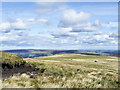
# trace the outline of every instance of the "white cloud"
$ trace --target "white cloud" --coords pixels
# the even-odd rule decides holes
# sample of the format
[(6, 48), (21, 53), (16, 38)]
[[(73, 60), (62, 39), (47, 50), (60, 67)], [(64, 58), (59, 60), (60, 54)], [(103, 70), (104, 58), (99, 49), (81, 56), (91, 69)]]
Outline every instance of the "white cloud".
[(45, 26), (49, 26), (53, 23), (51, 22), (50, 21), (46, 19), (42, 19), (28, 18), (26, 19), (17, 18), (10, 20), (11, 21), (1, 23), (0, 26), (0, 32), (3, 33), (7, 33), (13, 30), (19, 30), (17, 31), (21, 30), (19, 31), (24, 30), (29, 30), (30, 28), (29, 27), (33, 25), (39, 25), (44, 27)]
[(17, 19), (13, 22), (11, 22), (11, 27), (15, 29), (13, 30), (22, 30), (27, 29), (26, 25), (27, 24), (22, 21), (24, 20), (17, 18), (19, 19)]
[(111, 32), (109, 35), (109, 37), (116, 38), (118, 38), (119, 34), (118, 36), (118, 32)]
[(77, 12), (73, 9), (68, 9), (70, 10), (65, 10), (58, 25), (60, 27), (66, 27), (64, 28), (71, 27), (72, 28), (72, 32), (90, 32), (102, 29), (103, 28), (109, 28), (114, 29), (118, 27), (118, 23), (116, 22), (102, 23), (99, 22), (99, 20), (95, 20), (94, 22), (89, 22), (91, 18), (91, 14), (83, 12)]
[(117, 39), (112, 37), (112, 39), (109, 35), (111, 34), (106, 34), (100, 33), (102, 34), (98, 34), (90, 33), (92, 34), (82, 33), (83, 34), (80, 33), (76, 39), (75, 38), (74, 43), (76, 43), (82, 45), (94, 45), (92, 46), (101, 45), (105, 45), (103, 46), (110, 45), (116, 45), (117, 43)]
[(76, 32), (89, 32), (98, 30), (102, 27), (101, 26), (98, 20), (93, 23), (86, 23), (88, 22), (80, 24), (77, 24), (71, 27), (74, 29), (71, 31)]
[(20, 19), (15, 19), (14, 21), (4, 22), (0, 24), (0, 32), (3, 33), (8, 33), (12, 30), (23, 30), (27, 29), (27, 27), (25, 23)]
[(66, 39), (62, 39), (61, 42), (62, 44), (67, 43), (68, 43), (68, 40)]
[(118, 41), (111, 41), (112, 44), (118, 44)]
[(27, 32), (19, 31), (11, 31), (13, 32), (5, 33), (0, 33), (0, 44), (1, 42), (4, 47), (4, 45), (7, 46), (29, 46), (33, 45), (32, 41), (30, 41), (30, 38), (33, 38), (26, 33)]
[(34, 23), (35, 22), (35, 18), (29, 18), (25, 20), (27, 23)]
[(11, 27), (10, 23), (6, 22), (7, 23), (1, 23), (0, 26), (0, 32), (6, 33), (10, 31)]
[(76, 39), (75, 44), (78, 44), (80, 42), (77, 40)]
[(26, 24), (33, 25), (37, 25), (48, 26), (52, 24), (53, 23), (46, 19), (41, 19), (31, 18), (27, 18), (29, 19), (24, 19), (24, 21)]
[(90, 18), (90, 14), (88, 13), (83, 12), (77, 13), (75, 10), (71, 9), (69, 10), (64, 11), (64, 13), (63, 13), (61, 21), (60, 20), (59, 26), (67, 27), (72, 25), (72, 26), (76, 24), (85, 22), (89, 20)]
[(64, 37), (72, 37), (78, 35), (78, 33), (72, 32), (71, 33), (72, 29), (73, 28), (57, 28), (56, 30), (52, 31), (51, 35), (55, 37), (55, 38)]
[(16, 40), (20, 37), (18, 35), (11, 33), (0, 33), (0, 41), (7, 41)]
[(61, 27), (72, 27), (72, 31), (75, 32), (88, 32), (95, 31), (101, 28), (101, 24), (100, 24), (99, 20), (96, 20), (92, 23), (89, 22), (91, 15), (91, 14), (83, 12), (81, 12), (77, 13), (75, 10), (71, 9), (70, 10), (66, 10), (63, 14), (58, 26)]
[(95, 35), (94, 38), (95, 39), (98, 41), (106, 41), (106, 39), (109, 39), (109, 35)]
[(111, 22), (107, 23), (104, 23), (103, 22), (102, 27), (113, 28), (113, 29), (118, 27), (118, 22)]
[(40, 24), (47, 26), (51, 25), (52, 23), (46, 19), (39, 19), (38, 22)]

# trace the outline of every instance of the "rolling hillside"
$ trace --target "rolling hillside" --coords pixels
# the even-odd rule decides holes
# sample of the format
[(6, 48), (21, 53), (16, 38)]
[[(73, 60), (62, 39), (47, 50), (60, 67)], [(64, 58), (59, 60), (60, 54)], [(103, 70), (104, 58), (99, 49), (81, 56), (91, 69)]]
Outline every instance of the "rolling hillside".
[(15, 74), (8, 79), (3, 80), (3, 87), (8, 88), (13, 88), (17, 87), (22, 88), (117, 88), (119, 83), (118, 80), (118, 59), (117, 57), (109, 56), (88, 55), (71, 53), (66, 53), (68, 54), (57, 54), (55, 55), (38, 58), (29, 58), (23, 59), (26, 63), (30, 63), (31, 65), (35, 65), (35, 66), (40, 69), (37, 72), (37, 73), (31, 71), (25, 72), (21, 74)]

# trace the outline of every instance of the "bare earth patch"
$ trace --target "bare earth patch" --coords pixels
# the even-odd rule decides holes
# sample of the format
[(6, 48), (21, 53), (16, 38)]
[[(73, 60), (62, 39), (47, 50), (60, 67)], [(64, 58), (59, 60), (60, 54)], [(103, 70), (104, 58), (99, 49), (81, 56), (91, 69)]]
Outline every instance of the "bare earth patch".
[[(61, 55), (57, 55), (47, 56), (48, 57), (65, 57), (76, 56), (74, 55), (78, 56), (76, 55), (81, 56), (87, 56), (89, 55), (79, 54), (69, 54), (71, 55), (67, 54), (59, 54)], [(44, 57), (43, 56), (43, 58), (44, 58)]]
[(52, 56), (46, 56), (49, 57), (64, 57), (66, 55), (54, 55)]
[(44, 60), (46, 63), (46, 61), (49, 62), (59, 62), (61, 61), (49, 60)]
[(89, 59), (71, 59), (74, 61), (83, 61), (88, 62), (99, 61), (96, 59), (91, 59), (93, 60)]
[(107, 59), (105, 60), (114, 61), (118, 61), (118, 59)]

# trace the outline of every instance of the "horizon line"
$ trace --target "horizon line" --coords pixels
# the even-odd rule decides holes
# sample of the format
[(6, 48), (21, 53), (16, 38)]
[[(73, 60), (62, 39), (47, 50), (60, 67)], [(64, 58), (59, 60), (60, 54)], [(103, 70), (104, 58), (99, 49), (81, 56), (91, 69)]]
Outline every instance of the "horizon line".
[(0, 50), (1, 51), (14, 50), (120, 50), (118, 49), (34, 49), (30, 48), (32, 49), (8, 49)]

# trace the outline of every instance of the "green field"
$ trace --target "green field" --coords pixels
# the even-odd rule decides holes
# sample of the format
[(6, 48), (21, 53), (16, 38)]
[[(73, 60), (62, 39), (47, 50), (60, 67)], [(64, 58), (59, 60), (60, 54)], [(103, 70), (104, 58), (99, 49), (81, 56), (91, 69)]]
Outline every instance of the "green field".
[(23, 59), (25, 62), (31, 65), (33, 65), (40, 69), (40, 70), (44, 70), (44, 72), (42, 72), (38, 74), (33, 74), (31, 78), (30, 73), (32, 73), (33, 72), (28, 72), (21, 74), (16, 74), (8, 79), (6, 79), (2, 81), (3, 85), (1, 85), (5, 88), (117, 88), (119, 83), (118, 80), (118, 59), (117, 57), (105, 56), (90, 55), (78, 54), (56, 54), (58, 55), (49, 56), (38, 58), (29, 58)]

